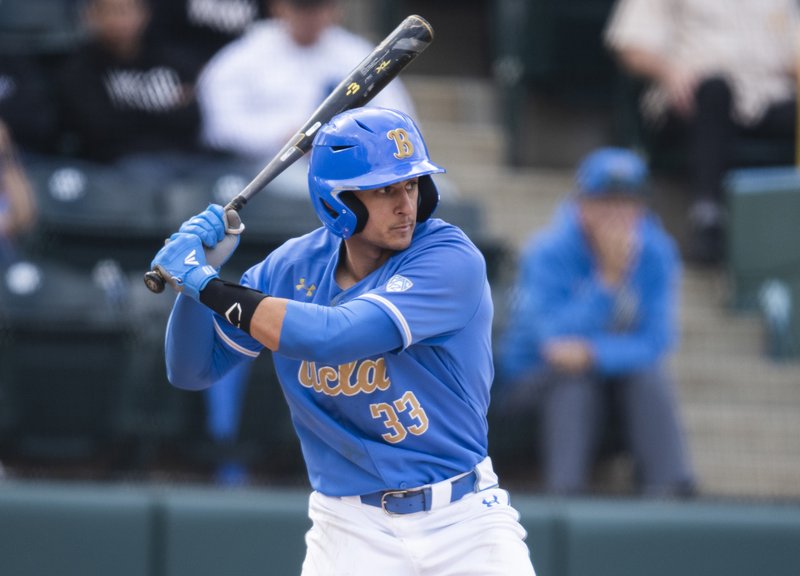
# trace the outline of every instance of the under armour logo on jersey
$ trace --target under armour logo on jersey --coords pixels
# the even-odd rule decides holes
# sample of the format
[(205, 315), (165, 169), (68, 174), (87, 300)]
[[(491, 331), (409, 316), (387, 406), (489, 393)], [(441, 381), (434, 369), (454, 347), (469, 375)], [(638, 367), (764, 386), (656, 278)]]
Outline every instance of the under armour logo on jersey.
[(481, 501), (487, 508), (491, 508), (495, 505), (499, 505), (501, 503), (500, 502), (497, 495), (495, 494), (491, 500), (485, 498)]
[(403, 292), (409, 290), (413, 286), (413, 282), (407, 278), (403, 276), (398, 274), (391, 277), (387, 283), (386, 288), (387, 292)]
[(409, 157), (414, 154), (414, 146), (410, 139), (407, 131), (401, 128), (397, 128), (387, 132), (387, 138), (391, 140), (396, 144), (397, 152), (392, 155), (397, 159), (401, 159)]
[(316, 285), (312, 283), (309, 287), (305, 283), (305, 278), (300, 278), (299, 284), (296, 284), (295, 289), (299, 291), (304, 289), (306, 297), (311, 297), (316, 289)]
[(199, 265), (199, 263), (196, 258), (196, 250), (193, 249), (185, 258), (184, 260), (184, 264), (188, 266), (189, 265), (195, 266)]

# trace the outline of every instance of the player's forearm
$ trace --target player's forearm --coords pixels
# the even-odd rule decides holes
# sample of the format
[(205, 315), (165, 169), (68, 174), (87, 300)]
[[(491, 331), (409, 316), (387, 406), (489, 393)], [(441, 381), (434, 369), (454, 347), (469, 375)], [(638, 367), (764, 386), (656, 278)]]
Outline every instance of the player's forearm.
[(270, 297), (262, 300), (258, 305), (251, 321), (250, 328), (250, 334), (263, 345), (272, 351), (277, 351), (279, 346), (283, 324), (286, 313), (288, 299)]
[(331, 364), (348, 362), (354, 359), (373, 356), (402, 348), (403, 344), (402, 338), (393, 321), (377, 306), (365, 300), (358, 299), (340, 306), (331, 307), (290, 301), (284, 298), (270, 297), (258, 291), (217, 280), (210, 282), (200, 295), (200, 301), (234, 326), (243, 330), (265, 347), (289, 357)]
[(198, 390), (210, 387), (218, 377), (214, 370), (214, 355), (215, 341), (213, 321), (213, 314), (209, 309), (188, 297), (179, 295), (174, 305), (168, 321), (165, 340), (165, 354), (168, 381), (174, 386), (183, 389)]

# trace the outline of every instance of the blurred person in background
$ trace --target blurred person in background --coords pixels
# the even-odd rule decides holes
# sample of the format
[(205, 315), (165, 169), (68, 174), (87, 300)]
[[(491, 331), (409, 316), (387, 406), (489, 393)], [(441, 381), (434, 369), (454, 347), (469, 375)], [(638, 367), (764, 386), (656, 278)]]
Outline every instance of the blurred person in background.
[(21, 54), (0, 54), (0, 119), (22, 155), (52, 153), (57, 151), (58, 141), (56, 103), (53, 97), (48, 73), (33, 56)]
[(200, 112), (194, 94), (194, 78), (191, 65), (177, 54), (144, 41), (151, 12), (147, 0), (85, 0), (82, 6), (82, 17), (88, 32), (88, 39), (59, 69), (59, 96), (64, 128), (72, 137), (75, 155), (85, 159), (131, 169), (140, 175), (155, 178), (169, 176), (171, 170), (180, 169), (188, 154), (191, 165), (193, 155), (199, 151)]
[(673, 385), (665, 363), (676, 338), (676, 319), (680, 266), (675, 244), (646, 204), (647, 169), (640, 157), (627, 149), (603, 148), (589, 154), (578, 168), (574, 193), (557, 210), (548, 227), (531, 238), (523, 251), (509, 324), (499, 342), (498, 371), (504, 385), (498, 389), (498, 402), (509, 409), (528, 409), (533, 405), (538, 416), (545, 489), (553, 494), (570, 495), (586, 493), (590, 473), (607, 426), (609, 409), (620, 414), (626, 450), (632, 453), (642, 494), (656, 496), (688, 495), (693, 489), (693, 476), (678, 415)]
[(252, 23), (266, 15), (266, 6), (264, 0), (159, 0), (152, 5), (152, 18), (148, 36), (151, 41), (179, 49), (189, 58), (196, 71), (200, 71), (216, 52), (230, 42), (241, 36)]
[(0, 270), (5, 268), (18, 258), (17, 242), (20, 236), (29, 231), (35, 226), (37, 217), (36, 203), (34, 194), (24, 169), (18, 160), (16, 150), (9, 131), (4, 121), (0, 119)]
[(244, 401), (251, 370), (250, 364), (244, 364), (236, 367), (226, 374), (213, 386), (203, 390), (206, 413), (205, 429), (215, 446), (213, 479), (215, 483), (221, 486), (235, 487), (246, 485), (251, 482), (249, 465), (238, 447)]
[[(342, 10), (339, 0), (272, 0), (268, 5), (272, 17), (253, 24), (241, 38), (227, 45), (211, 60), (201, 75), (198, 85), (198, 96), (203, 116), (203, 141), (207, 146), (253, 160), (259, 166), (274, 156), (324, 99), (373, 48), (370, 42), (346, 30), (340, 25)], [(413, 104), (401, 82), (396, 79), (371, 101), (376, 105), (396, 109), (413, 115)], [(298, 193), (305, 197), (305, 163), (301, 162), (289, 170), (298, 175), (297, 182)]]
[(796, 86), (800, 28), (800, 9), (796, 0), (618, 0), (605, 33), (606, 42), (625, 70), (649, 83), (641, 104), (644, 117), (659, 134), (674, 134), (686, 139), (689, 154), (692, 202), (689, 220), (692, 235), (689, 256), (699, 263), (718, 263), (724, 256), (724, 205), (722, 179), (731, 162), (732, 143), (737, 131), (786, 138), (787, 150), (792, 150), (796, 120)]

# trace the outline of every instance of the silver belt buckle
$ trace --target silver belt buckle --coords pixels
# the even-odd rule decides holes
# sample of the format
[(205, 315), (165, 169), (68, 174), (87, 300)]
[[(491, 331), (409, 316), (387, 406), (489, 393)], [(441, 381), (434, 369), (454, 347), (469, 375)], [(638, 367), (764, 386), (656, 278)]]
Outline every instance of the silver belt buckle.
[(421, 489), (413, 489), (409, 490), (392, 490), (384, 492), (381, 496), (380, 502), (382, 510), (388, 515), (392, 516), (397, 515), (401, 515), (391, 511), (387, 509), (386, 504), (386, 498), (390, 496), (393, 497), (399, 497), (403, 498), (410, 493), (417, 492), (421, 491)]

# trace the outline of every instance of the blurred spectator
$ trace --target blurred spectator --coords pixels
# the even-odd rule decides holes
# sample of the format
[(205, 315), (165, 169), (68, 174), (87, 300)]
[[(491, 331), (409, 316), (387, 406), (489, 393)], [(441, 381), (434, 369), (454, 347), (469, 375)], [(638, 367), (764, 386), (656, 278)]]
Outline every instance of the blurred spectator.
[(191, 61), (196, 71), (200, 70), (218, 50), (244, 33), (248, 26), (265, 15), (266, 6), (264, 0), (159, 0), (152, 5), (152, 20), (148, 35), (152, 41), (182, 50)]
[(51, 95), (51, 86), (46, 72), (33, 57), (21, 54), (1, 54), (0, 59), (0, 118), (4, 123), (21, 152), (48, 153), (58, 151), (56, 104)]
[(184, 154), (199, 151), (200, 112), (194, 94), (191, 65), (163, 48), (149, 45), (144, 39), (150, 13), (147, 0), (84, 0), (82, 16), (89, 33), (88, 41), (61, 67), (59, 78), (60, 96), (65, 127), (76, 139), (76, 155), (92, 161), (136, 165), (143, 160), (148, 170), (154, 170), (182, 160)]
[(213, 385), (204, 391), (207, 415), (206, 428), (216, 447), (214, 479), (216, 483), (225, 486), (237, 486), (249, 483), (249, 471), (248, 466), (237, 446), (246, 387), (251, 368), (250, 363), (243, 363), (229, 372)]
[(787, 149), (791, 150), (796, 119), (796, 82), (800, 11), (795, 0), (618, 0), (606, 31), (606, 42), (628, 71), (647, 80), (650, 84), (642, 103), (644, 116), (661, 134), (676, 133), (687, 136), (693, 201), (689, 215), (692, 232), (691, 257), (700, 262), (718, 262), (723, 257), (724, 209), (721, 181), (730, 163), (733, 138), (737, 130), (756, 134), (786, 137)]
[[(340, 27), (341, 9), (338, 0), (273, 0), (270, 4), (273, 18), (256, 23), (242, 37), (222, 49), (209, 63), (198, 82), (198, 94), (203, 116), (203, 139), (208, 146), (262, 162), (272, 157), (300, 127), (323, 100), (357, 64), (373, 50), (373, 44)], [(413, 115), (413, 105), (401, 83), (396, 79), (372, 100), (377, 105), (398, 109)]]
[(578, 169), (575, 194), (560, 206), (549, 226), (530, 240), (522, 255), (514, 306), (506, 332), (500, 341), (498, 357), (501, 379), (498, 402), (510, 408), (535, 405), (539, 417), (545, 488), (555, 494), (577, 494), (586, 491), (589, 475), (608, 422), (608, 409), (620, 414), (626, 449), (633, 455), (640, 488), (645, 495), (686, 495), (694, 484), (673, 393), (673, 384), (666, 367), (667, 356), (676, 338), (676, 303), (679, 287), (679, 264), (674, 243), (645, 203), (647, 170), (640, 158), (626, 149), (606, 148), (589, 154)]
[(32, 229), (36, 222), (36, 205), (33, 191), (22, 166), (18, 160), (12, 139), (5, 123), (0, 119), (0, 269), (4, 268), (17, 258), (17, 241), (19, 236)]

